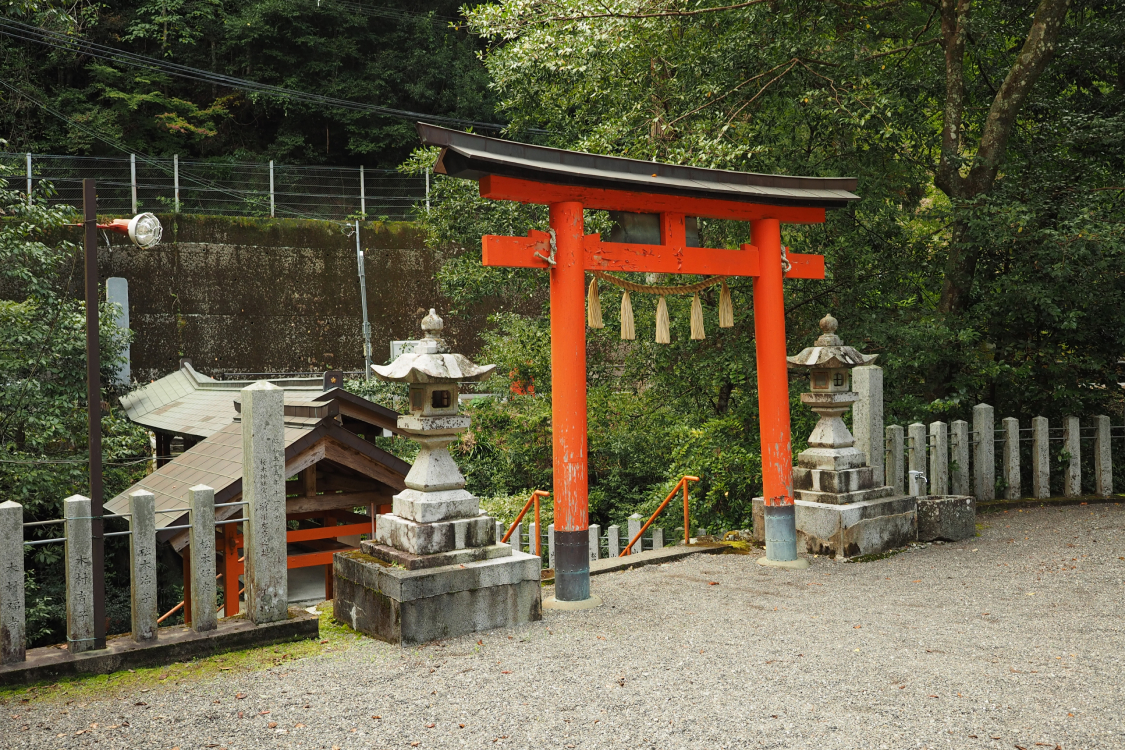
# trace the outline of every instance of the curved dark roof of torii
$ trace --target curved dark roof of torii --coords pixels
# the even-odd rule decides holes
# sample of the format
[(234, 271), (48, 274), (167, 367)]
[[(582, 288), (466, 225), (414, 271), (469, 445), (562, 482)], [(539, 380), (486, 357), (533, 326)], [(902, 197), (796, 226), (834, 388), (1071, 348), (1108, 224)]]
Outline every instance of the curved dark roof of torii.
[(493, 138), (417, 123), (417, 129), (424, 145), (443, 147), (434, 171), (454, 177), (478, 180), (488, 174), (555, 184), (773, 205), (820, 208), (841, 208), (859, 197), (852, 193), (857, 184), (856, 178), (825, 178), (762, 174), (692, 167), (544, 147)]

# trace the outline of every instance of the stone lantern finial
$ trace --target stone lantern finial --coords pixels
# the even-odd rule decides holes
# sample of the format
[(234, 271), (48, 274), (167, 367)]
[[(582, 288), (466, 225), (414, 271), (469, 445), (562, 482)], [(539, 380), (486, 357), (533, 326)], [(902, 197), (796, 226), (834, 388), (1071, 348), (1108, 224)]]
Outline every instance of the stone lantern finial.
[(427, 338), (437, 338), (439, 333), (443, 330), (443, 319), (437, 315), (435, 308), (430, 308), (428, 314), (421, 320), (421, 327)]

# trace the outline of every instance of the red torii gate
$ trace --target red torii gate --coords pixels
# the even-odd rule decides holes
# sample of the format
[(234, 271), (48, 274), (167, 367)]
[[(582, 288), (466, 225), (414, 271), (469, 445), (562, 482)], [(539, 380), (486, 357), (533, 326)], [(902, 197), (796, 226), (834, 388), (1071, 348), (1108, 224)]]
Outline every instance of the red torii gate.
[[(549, 205), (550, 232), (531, 231), (527, 237), (483, 236), (483, 265), (548, 269), (550, 274), (553, 458), (557, 602), (593, 602), (589, 593), (585, 299), (585, 271), (649, 272), (753, 277), (754, 308), (768, 561), (783, 563), (796, 560), (783, 278), (824, 278), (824, 256), (788, 254), (788, 269), (783, 271), (780, 223), (823, 223), (827, 208), (839, 208), (856, 199), (854, 178), (812, 178), (754, 174), (678, 166), (534, 146), (458, 132), (418, 123), (418, 132), (426, 145), (443, 147), (434, 169), (437, 173), (478, 180), (482, 198)], [(613, 243), (584, 233), (583, 209), (659, 214), (660, 245)], [(752, 244), (736, 250), (688, 247), (686, 236), (686, 216), (750, 221)]]

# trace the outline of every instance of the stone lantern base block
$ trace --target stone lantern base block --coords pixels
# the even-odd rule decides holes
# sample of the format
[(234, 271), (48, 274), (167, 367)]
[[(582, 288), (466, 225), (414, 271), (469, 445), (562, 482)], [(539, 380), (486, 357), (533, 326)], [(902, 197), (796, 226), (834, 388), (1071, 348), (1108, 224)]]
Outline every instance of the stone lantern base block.
[(976, 536), (976, 515), (975, 498), (971, 496), (941, 496), (931, 495), (917, 497), (918, 533), (918, 540), (924, 542), (940, 540), (945, 541), (959, 541)]
[(509, 627), (542, 619), (540, 576), (540, 558), (516, 550), (507, 556), (489, 560), (415, 570), (403, 570), (358, 550), (336, 553), (334, 557), (334, 617), (358, 631), (392, 643), (421, 643), (501, 627)]
[(417, 555), (427, 555), (475, 547), (483, 547), (495, 544), (495, 519), (486, 515), (429, 523), (420, 523), (391, 514), (377, 515), (375, 540), (379, 543)]
[[(798, 552), (844, 558), (880, 553), (904, 546), (918, 537), (917, 511), (917, 498), (910, 496), (894, 496), (846, 504), (832, 504), (811, 502), (800, 500), (795, 501), (795, 509)], [(755, 498), (753, 502), (754, 537), (764, 543), (764, 515), (762, 498)]]
[(392, 514), (419, 523), (432, 523), (451, 519), (475, 517), (480, 514), (479, 500), (465, 489), (458, 489), (430, 492), (423, 492), (412, 489), (407, 489), (392, 497)]
[(417, 555), (369, 540), (364, 540), (361, 544), (361, 548), (366, 554), (393, 565), (397, 565), (409, 570), (455, 565), (510, 556), (512, 555), (512, 546), (506, 543), (463, 549), (427, 555)]

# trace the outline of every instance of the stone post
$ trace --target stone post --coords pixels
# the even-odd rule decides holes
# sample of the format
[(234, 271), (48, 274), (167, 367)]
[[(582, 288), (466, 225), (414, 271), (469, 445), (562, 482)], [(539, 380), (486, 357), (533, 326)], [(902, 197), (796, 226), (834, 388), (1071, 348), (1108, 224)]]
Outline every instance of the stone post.
[(911, 423), (908, 428), (908, 494), (912, 496), (919, 496), (927, 494), (926, 462), (927, 433), (925, 424), (919, 423)]
[(555, 556), (555, 527), (553, 523), (548, 525), (548, 567), (554, 570)]
[(894, 487), (896, 495), (906, 494), (904, 455), (904, 431), (901, 425), (886, 426), (886, 442), (885, 485)]
[(618, 557), (620, 553), (620, 540), (619, 536), (620, 532), (619, 526), (612, 525), (607, 528), (607, 556), (610, 558)]
[(949, 495), (949, 440), (947, 424), (941, 421), (934, 421), (929, 426), (930, 446), (931, 450), (929, 464), (930, 468), (928, 493), (935, 495)]
[(23, 510), (21, 505), (11, 501), (0, 502), (0, 665), (25, 661), (26, 646), (25, 579), (24, 564)]
[(1080, 458), (1081, 454), (1080, 437), (1080, 422), (1078, 417), (1067, 416), (1064, 423), (1064, 448), (1069, 454), (1069, 461), (1064, 478), (1064, 497), (1076, 497), (1081, 495), (1081, 469)]
[(214, 489), (201, 483), (188, 489), (185, 498), (190, 509), (189, 541), (191, 553), (191, 599), (192, 629), (197, 632), (213, 631), (217, 626), (216, 595), (216, 544), (214, 506)]
[(1098, 495), (1107, 497), (1113, 494), (1112, 464), (1110, 434), (1111, 427), (1110, 418), (1104, 415), (1098, 415), (1093, 418), (1096, 430), (1095, 443), (1095, 491)]
[(1022, 495), (1020, 475), (1019, 426), (1018, 418), (1009, 417), (1002, 420), (1002, 429), (1004, 437), (1003, 458), (1003, 468), (1006, 485), (1005, 498), (1012, 500), (1019, 499)]
[(155, 498), (151, 491), (139, 490), (129, 494), (130, 532), (131, 614), (133, 640), (139, 643), (154, 641), (158, 636), (158, 597), (156, 557)]
[(600, 560), (600, 525), (596, 524), (589, 524), (590, 561), (594, 561)]
[(528, 536), (528, 552), (533, 555), (536, 554), (536, 539), (539, 532), (537, 525), (533, 522), (529, 523)]
[(512, 545), (513, 549), (517, 551), (522, 551), (522, 543), (523, 525), (521, 521), (520, 523), (515, 524), (514, 530), (509, 538), (509, 544)]
[(91, 513), (91, 500), (78, 494), (64, 499), (64, 515), (66, 519), (65, 564), (68, 650), (72, 653), (79, 653), (94, 649), (95, 645), (93, 607), (92, 524)]
[(651, 529), (653, 550), (657, 550), (662, 549), (664, 545), (663, 534), (663, 529), (654, 525)]
[(503, 523), (499, 521), (495, 521), (495, 542), (499, 544), (504, 535), (506, 528)]
[(874, 468), (876, 477), (884, 476), (884, 457), (885, 451), (882, 444), (884, 438), (883, 413), (883, 373), (881, 367), (873, 365), (863, 365), (852, 369), (852, 389), (861, 396), (852, 408), (852, 416), (854, 445), (865, 453), (868, 465)]
[(955, 420), (951, 425), (951, 451), (952, 455), (951, 476), (951, 495), (971, 495), (969, 468), (970, 443), (968, 422), (961, 420)]
[(285, 488), (284, 423), (283, 389), (265, 381), (259, 381), (241, 390), (241, 413), (243, 460), (243, 496), (247, 517), (244, 527), (245, 589), (247, 617), (256, 624), (285, 620), (288, 615)]
[(973, 431), (974, 443), (973, 466), (974, 494), (978, 502), (995, 500), (995, 440), (994, 411), (992, 406), (985, 404), (979, 404), (973, 407)]
[(1032, 448), (1032, 496), (1038, 499), (1050, 497), (1049, 423), (1047, 418), (1040, 416), (1032, 418), (1032, 433), (1033, 437)]
[[(627, 530), (628, 540), (632, 540), (635, 535), (640, 531), (644, 520), (639, 514), (635, 513), (627, 519)], [(643, 539), (639, 539), (631, 546), (630, 553), (633, 554), (643, 551)]]

